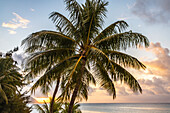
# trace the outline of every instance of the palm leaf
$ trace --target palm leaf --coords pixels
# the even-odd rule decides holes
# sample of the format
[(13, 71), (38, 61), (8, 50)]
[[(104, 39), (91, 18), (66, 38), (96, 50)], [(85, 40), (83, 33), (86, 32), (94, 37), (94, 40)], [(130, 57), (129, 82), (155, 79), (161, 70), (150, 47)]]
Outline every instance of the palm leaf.
[(137, 69), (143, 68), (144, 70), (146, 67), (146, 66), (142, 64), (139, 60), (134, 57), (131, 56), (121, 52), (115, 51), (108, 51), (104, 52), (109, 56), (110, 59), (116, 63), (123, 65), (125, 67), (131, 67)]
[(99, 0), (95, 1), (86, 0), (86, 1), (85, 5), (82, 5), (84, 10), (83, 11), (83, 21), (84, 19), (82, 26), (83, 27), (82, 31), (85, 35), (86, 40), (84, 41), (88, 46), (89, 42), (90, 44), (95, 35), (98, 34), (100, 29), (102, 29), (102, 25), (104, 21), (103, 20), (104, 17), (106, 17), (105, 12), (106, 14), (106, 10), (107, 11), (105, 7), (108, 3), (108, 2), (103, 1)]
[(118, 21), (112, 24), (106, 28), (95, 38), (93, 42), (99, 41), (100, 40), (111, 35), (120, 33), (128, 27), (128, 24), (124, 21)]
[[(72, 65), (70, 64), (74, 64), (73, 61), (75, 59), (79, 56), (77, 55), (75, 56), (73, 56), (65, 59), (55, 65), (51, 68), (47, 68), (45, 72), (36, 82), (31, 88), (30, 91), (31, 89), (31, 93), (35, 92), (35, 89), (39, 87), (40, 86), (41, 86), (43, 93), (47, 94), (46, 93), (48, 92), (49, 88), (48, 86), (51, 86), (52, 81), (59, 77), (65, 70), (66, 69)], [(64, 67), (66, 68), (63, 68)]]
[(7, 105), (8, 103), (8, 99), (5, 93), (2, 88), (1, 83), (0, 85), (0, 93), (2, 97), (6, 102)]
[(106, 49), (119, 50), (125, 50), (130, 47), (136, 47), (143, 46), (147, 47), (149, 46), (149, 42), (147, 38), (148, 37), (146, 37), (143, 35), (138, 33), (134, 33), (130, 31), (128, 32), (126, 32), (117, 34), (107, 37), (95, 42), (94, 45), (98, 46), (97, 47), (102, 49), (102, 48)]
[(29, 47), (25, 50), (25, 53), (31, 53), (39, 51), (43, 51), (47, 49), (45, 46), (39, 45), (33, 45)]
[(82, 7), (78, 4), (76, 0), (64, 0), (64, 1), (66, 4), (66, 11), (67, 9), (70, 13), (70, 16), (71, 22), (77, 26), (81, 23), (78, 22), (82, 22), (79, 20), (82, 20)]
[[(25, 63), (26, 67), (24, 67), (29, 69), (30, 67), (34, 67), (30, 69), (33, 71), (31, 72), (35, 74), (39, 73), (47, 67), (49, 63), (52, 63), (52, 65), (58, 62), (58, 60), (65, 58), (63, 57), (67, 57), (71, 56), (72, 53), (73, 55), (74, 49), (65, 48), (61, 48), (57, 49), (57, 48), (53, 50), (45, 50), (47, 51), (33, 53), (32, 55), (25, 59), (26, 65)], [(57, 58), (55, 57), (58, 56)]]
[(134, 75), (132, 75), (125, 69), (119, 65), (113, 62), (112, 63), (114, 66), (115, 67), (114, 70), (115, 73), (113, 74), (116, 74), (116, 79), (114, 80), (121, 80), (119, 81), (124, 82), (128, 85), (129, 85), (130, 88), (135, 92), (140, 91), (138, 92), (142, 93), (142, 89), (137, 81), (133, 76)]
[(4, 83), (0, 84), (2, 85), (6, 88), (12, 92), (16, 91), (17, 89), (15, 86), (8, 83)]
[(35, 109), (36, 109), (41, 113), (45, 113), (44, 109), (39, 105), (37, 104), (34, 105)]
[(105, 70), (105, 66), (104, 68), (103, 65), (97, 63), (95, 69), (94, 67), (96, 74), (95, 75), (98, 79), (99, 83), (100, 83), (102, 88), (106, 89), (109, 94), (111, 95), (112, 94), (113, 95), (113, 99), (117, 98), (116, 97), (116, 92), (113, 81), (111, 79), (109, 76), (109, 75), (106, 69)]
[(93, 74), (92, 73), (91, 71), (90, 73), (90, 69), (89, 71), (86, 67), (84, 70), (84, 75), (83, 79), (88, 86), (91, 82), (93, 85), (96, 85), (96, 81)]
[[(111, 62), (108, 56), (101, 50), (97, 48), (93, 47), (91, 47), (91, 53), (88, 55), (91, 55), (94, 63), (99, 62), (97, 61), (101, 61), (104, 63), (102, 64), (109, 65)], [(111, 64), (112, 68), (113, 70), (114, 68)], [(91, 59), (90, 57), (89, 59)], [(93, 57), (94, 57), (94, 58), (93, 59)]]
[(49, 18), (52, 19), (53, 22), (53, 24), (54, 22), (57, 27), (62, 28), (59, 30), (63, 33), (68, 36), (74, 36), (74, 31), (75, 33), (76, 29), (73, 25), (66, 17), (61, 14), (57, 12), (53, 12), (51, 13)]
[(27, 37), (27, 38), (23, 40), (21, 45), (25, 45), (25, 47), (29, 47), (33, 45), (38, 45), (49, 48), (49, 47), (53, 47), (55, 44), (55, 47), (73, 47), (77, 42), (73, 39), (59, 32), (51, 31), (44, 30), (42, 31), (38, 31), (40, 32), (33, 33)]

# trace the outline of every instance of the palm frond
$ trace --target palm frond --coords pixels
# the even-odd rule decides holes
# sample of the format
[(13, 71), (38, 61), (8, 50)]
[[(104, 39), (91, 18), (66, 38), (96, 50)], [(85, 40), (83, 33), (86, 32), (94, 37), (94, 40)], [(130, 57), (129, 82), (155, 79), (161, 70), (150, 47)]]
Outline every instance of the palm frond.
[(31, 62), (39, 59), (51, 61), (51, 62), (55, 61), (56, 58), (57, 60), (56, 56), (59, 56), (57, 57), (62, 59), (62, 57), (65, 58), (63, 57), (72, 56), (70, 55), (76, 51), (74, 48), (54, 48), (56, 49), (45, 50), (47, 51), (36, 52), (32, 54), (31, 55), (31, 56), (27, 58), (27, 64), (29, 64)]
[(102, 49), (117, 50), (125, 50), (130, 47), (137, 47), (135, 48), (142, 46), (148, 47), (149, 46), (149, 42), (147, 38), (148, 37), (146, 37), (143, 35), (139, 33), (134, 33), (131, 31), (127, 32), (117, 34), (107, 37), (95, 42), (94, 45), (95, 45), (99, 48)]
[(46, 113), (50, 113), (49, 107), (48, 106), (46, 102), (44, 100), (44, 104), (43, 107), (45, 108), (46, 112)]
[[(29, 67), (34, 75), (35, 73), (35, 75), (39, 73), (43, 70), (47, 68), (48, 64), (52, 63), (52, 65), (58, 62), (58, 60), (61, 60), (70, 56), (74, 53), (75, 50), (70, 48), (55, 48), (57, 49), (42, 51), (43, 52), (38, 52), (34, 53), (30, 56), (25, 59), (25, 63), (26, 67), (25, 66), (26, 70), (28, 68), (29, 70)], [(57, 55), (57, 59), (56, 57)]]
[(77, 96), (77, 100), (82, 101), (82, 99), (83, 99), (87, 100), (88, 98), (88, 85), (82, 82), (81, 82), (79, 90)]
[(38, 31), (40, 32), (33, 33), (27, 37), (27, 38), (23, 40), (21, 45), (23, 46), (24, 44), (26, 48), (28, 48), (35, 45), (40, 47), (46, 47), (47, 49), (53, 47), (61, 47), (59, 48), (63, 47), (67, 48), (71, 47), (75, 47), (75, 43), (76, 44), (78, 43), (73, 39), (59, 32), (51, 31), (44, 30), (42, 31)]
[[(31, 88), (31, 90), (30, 88), (32, 94), (35, 90), (37, 88), (40, 86), (44, 94), (45, 92), (45, 95), (50, 88), (48, 86), (52, 87), (51, 86), (52, 81), (61, 76), (62, 72), (64, 75), (64, 71), (76, 62), (74, 60), (78, 58), (78, 55), (74, 55), (76, 56), (72, 56), (65, 59), (61, 61), (55, 65), (51, 67), (51, 63), (49, 67), (51, 68), (47, 68), (43, 75), (41, 76)], [(64, 67), (66, 68), (63, 68)]]
[(31, 53), (41, 51), (43, 51), (47, 49), (45, 46), (39, 45), (33, 45), (25, 49), (25, 53)]
[(35, 93), (35, 90), (39, 87), (41, 87), (41, 92), (42, 90), (43, 94), (47, 94), (50, 89), (51, 85), (52, 87), (52, 82), (50, 82), (51, 80), (52, 79), (48, 77), (50, 76), (41, 76), (34, 84), (31, 88), (31, 90), (30, 88), (31, 93)]
[(16, 91), (17, 89), (18, 88), (13, 85), (8, 83), (2, 83), (3, 87), (6, 88), (12, 92)]
[(142, 64), (139, 60), (134, 57), (131, 56), (121, 52), (115, 51), (108, 51), (104, 52), (109, 56), (110, 59), (116, 63), (117, 63), (124, 66), (125, 67), (131, 67), (137, 69), (141, 69), (139, 68), (145, 69), (146, 67), (146, 66)]
[(35, 109), (36, 109), (41, 113), (45, 113), (44, 109), (39, 105), (37, 104), (34, 105)]
[(85, 35), (86, 41), (84, 41), (87, 45), (91, 42), (95, 35), (96, 36), (98, 34), (100, 29), (102, 29), (102, 26), (104, 21), (103, 20), (105, 16), (106, 18), (106, 14), (105, 14), (107, 10), (106, 7), (108, 3), (108, 2), (103, 1), (99, 0), (94, 1), (96, 0), (90, 1), (91, 0), (86, 0), (86, 1), (85, 5), (82, 5), (84, 10), (83, 11), (83, 16), (84, 14), (83, 18), (84, 22), (83, 20), (83, 25), (84, 29), (82, 31)]
[(86, 84), (89, 85), (90, 85), (91, 82), (93, 85), (96, 85), (96, 81), (93, 74), (91, 74), (93, 73), (89, 71), (91, 70), (89, 70), (85, 67), (84, 71), (83, 82), (84, 80)]
[(92, 15), (92, 17), (90, 21), (88, 32), (86, 44), (89, 45), (89, 43), (90, 39), (89, 41), (91, 30), (92, 24), (94, 17), (94, 15)]
[(131, 91), (137, 92), (138, 90), (141, 94), (142, 93), (142, 89), (137, 81), (133, 76), (132, 74), (131, 74), (125, 69), (119, 65), (113, 62), (112, 63), (114, 66), (115, 67), (114, 70), (115, 73), (114, 73), (116, 77), (115, 76), (115, 80), (120, 80), (122, 82), (126, 83), (128, 86), (129, 84), (129, 87), (133, 90)]
[(99, 84), (100, 84), (102, 88), (106, 89), (109, 94), (112, 95), (113, 95), (113, 99), (117, 98), (116, 97), (116, 92), (114, 84), (109, 75), (107, 70), (106, 69), (103, 65), (97, 63), (95, 69), (94, 67), (96, 74), (94, 75), (98, 78)]
[[(76, 29), (72, 23), (63, 15), (57, 12), (53, 12), (51, 13), (49, 18), (52, 19), (53, 23), (55, 23), (55, 25), (59, 27), (60, 29), (61, 27), (60, 31), (64, 34), (68, 36), (72, 36), (73, 38), (74, 35), (74, 31), (75, 33)], [(75, 38), (77, 37), (74, 38), (76, 40)]]
[(64, 1), (66, 5), (66, 11), (67, 9), (70, 13), (70, 18), (72, 23), (76, 26), (77, 26), (81, 23), (78, 22), (82, 22), (79, 20), (82, 20), (82, 7), (78, 4), (76, 0), (64, 0)]
[[(92, 58), (92, 62), (97, 63), (95, 62), (102, 61), (105, 66), (109, 65), (111, 62), (108, 56), (101, 50), (97, 48), (93, 47), (91, 47), (91, 52), (88, 54), (90, 55), (89, 58), (90, 56), (92, 57), (88, 59), (91, 60)], [(114, 68), (111, 64), (112, 68), (113, 70)]]
[(8, 103), (8, 99), (5, 93), (2, 88), (1, 83), (0, 86), (0, 94), (5, 101), (7, 105)]
[(128, 24), (124, 21), (118, 21), (112, 24), (106, 28), (96, 37), (95, 38), (93, 41), (95, 44), (95, 42), (100, 40), (111, 35), (120, 33), (128, 27)]
[[(50, 78), (54, 79), (59, 78), (57, 77), (61, 74), (65, 74), (63, 73), (67, 72), (68, 68), (72, 67), (72, 64), (73, 66), (76, 62), (77, 59), (78, 61), (79, 55), (74, 55), (76, 56), (73, 56), (66, 58), (63, 60), (62, 60), (51, 68), (52, 69), (49, 69), (43, 74), (47, 76), (50, 75), (52, 76)], [(63, 68), (64, 67), (66, 68)]]

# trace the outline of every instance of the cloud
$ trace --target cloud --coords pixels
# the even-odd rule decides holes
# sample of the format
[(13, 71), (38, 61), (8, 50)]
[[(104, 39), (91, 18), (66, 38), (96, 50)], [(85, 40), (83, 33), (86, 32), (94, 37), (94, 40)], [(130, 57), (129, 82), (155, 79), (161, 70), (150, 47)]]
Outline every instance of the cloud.
[(13, 31), (16, 30), (18, 28), (27, 28), (27, 26), (30, 21), (26, 19), (25, 19), (16, 13), (14, 12), (15, 13), (11, 13), (16, 17), (12, 19), (13, 20), (8, 22), (8, 23), (3, 22), (2, 25), (2, 27), (4, 27), (12, 29), (12, 30), (8, 30), (10, 34), (16, 34), (16, 31)]
[(26, 56), (22, 53), (15, 53), (13, 54), (13, 58), (16, 62), (17, 60), (18, 65), (21, 66), (23, 60)]
[[(169, 49), (161, 46), (161, 43), (157, 42), (158, 43), (151, 43), (149, 47), (150, 48), (145, 48), (146, 51), (150, 52), (154, 55), (156, 59), (154, 59), (147, 61), (141, 61), (147, 66), (147, 70), (143, 72), (141, 71), (131, 72), (134, 74), (132, 75), (136, 74), (143, 77), (138, 78), (138, 82), (139, 82), (143, 90), (143, 91), (142, 95), (138, 95), (141, 97), (137, 100), (139, 101), (150, 102), (170, 102), (170, 99), (166, 99), (162, 97), (170, 97), (170, 81), (169, 83), (170, 77), (170, 69), (169, 71), (170, 64), (170, 60)], [(152, 96), (152, 99), (149, 99), (150, 96)], [(147, 78), (151, 77), (150, 78), (150, 79)], [(148, 98), (149, 100), (146, 99)], [(131, 98), (130, 96), (129, 98)], [(142, 99), (144, 100), (141, 100)]]
[(16, 34), (16, 31), (11, 30), (7, 30), (9, 31), (9, 34)]
[(142, 79), (138, 80), (141, 85), (143, 89), (144, 94), (151, 95), (169, 95), (170, 93), (168, 89), (168, 88), (170, 84), (168, 83), (170, 82), (162, 78), (158, 78), (154, 77), (153, 78), (152, 80)]
[[(147, 67), (147, 69), (144, 74), (142, 71), (134, 72), (132, 73), (136, 73), (141, 76), (142, 75), (146, 76), (146, 78), (142, 78), (142, 77), (138, 79), (139, 82), (143, 89), (143, 93), (149, 95), (169, 95), (170, 93), (169, 87), (170, 85), (169, 81), (170, 79), (170, 69), (169, 71), (170, 64), (170, 60), (169, 49), (161, 46), (161, 43), (157, 42), (155, 43), (151, 43), (149, 47), (150, 48), (142, 48), (145, 49), (147, 51), (152, 53), (155, 57), (156, 58), (148, 61), (142, 61)], [(146, 79), (149, 75), (151, 78), (152, 79)]]
[(144, 94), (151, 95), (155, 95), (155, 94), (152, 90), (148, 89), (144, 89), (143, 92)]
[(121, 96), (126, 96), (130, 94), (126, 91), (125, 87), (116, 87), (117, 90), (118, 88), (118, 93), (117, 91), (118, 94), (116, 95)]
[(36, 9), (30, 8), (30, 9), (33, 13), (35, 10)]
[(89, 87), (88, 90), (88, 94), (90, 95), (95, 92), (96, 92), (96, 88)]
[(164, 79), (169, 79), (170, 81), (170, 69), (169, 71), (170, 64), (170, 60), (169, 49), (167, 48), (163, 48), (159, 42), (155, 43), (156, 44), (152, 43), (151, 43), (149, 48), (144, 49), (147, 51), (153, 52), (152, 53), (155, 55), (156, 59), (149, 61), (145, 61), (143, 62), (148, 68), (152, 73), (153, 75), (157, 75), (166, 78)]
[(170, 18), (169, 20), (170, 16), (170, 0), (136, 0), (135, 4), (130, 7), (131, 10), (133, 14), (139, 17), (143, 20), (148, 23), (163, 23), (165, 24), (170, 23)]

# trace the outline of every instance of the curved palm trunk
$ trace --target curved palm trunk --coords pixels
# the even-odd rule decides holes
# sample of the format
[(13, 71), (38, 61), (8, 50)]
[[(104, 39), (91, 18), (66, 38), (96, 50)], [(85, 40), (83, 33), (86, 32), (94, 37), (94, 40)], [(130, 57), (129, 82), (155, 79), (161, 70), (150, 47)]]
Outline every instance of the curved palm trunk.
[(77, 96), (78, 90), (80, 86), (80, 78), (77, 83), (72, 96), (71, 101), (69, 105), (69, 108), (68, 113), (72, 113), (72, 109), (76, 98)]
[(60, 79), (59, 77), (57, 80), (57, 82), (53, 95), (50, 106), (50, 113), (53, 113), (53, 106), (55, 98), (56, 95), (59, 87)]
[(74, 90), (73, 93), (69, 106), (69, 108), (68, 113), (72, 113), (72, 109), (76, 98), (77, 96), (78, 91), (80, 87), (81, 78), (84, 72), (85, 65), (85, 61), (83, 58), (82, 72), (82, 74), (77, 78), (77, 82)]

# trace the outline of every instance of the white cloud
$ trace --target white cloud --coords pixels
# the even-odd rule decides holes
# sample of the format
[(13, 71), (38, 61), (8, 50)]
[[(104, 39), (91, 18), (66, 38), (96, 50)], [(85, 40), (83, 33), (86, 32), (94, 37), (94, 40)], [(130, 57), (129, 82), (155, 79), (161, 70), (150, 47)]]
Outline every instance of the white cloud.
[(18, 24), (10, 23), (2, 23), (2, 27), (10, 28), (13, 29), (17, 29), (18, 28)]
[(27, 26), (30, 21), (26, 19), (25, 19), (16, 13), (14, 11), (12, 14), (15, 16), (17, 16), (11, 20), (13, 21), (9, 21), (8, 23), (3, 22), (2, 24), (2, 28), (3, 27), (9, 28), (14, 30), (8, 30), (10, 34), (16, 34), (16, 31), (14, 31), (15, 29), (20, 28), (27, 28)]
[(17, 52), (13, 54), (13, 58), (16, 62), (17, 61), (19, 67), (21, 67), (23, 61), (26, 56), (23, 52), (17, 51)]
[(36, 9), (30, 8), (30, 9), (33, 13), (35, 10)]
[(156, 59), (154, 60), (149, 61), (145, 61), (143, 62), (148, 68), (149, 69), (153, 72), (154, 75), (157, 75), (165, 78), (166, 79), (170, 80), (170, 73), (169, 75), (170, 71), (169, 69), (170, 65), (170, 57), (169, 52), (170, 50), (167, 48), (163, 48), (159, 42), (155, 43), (151, 43), (149, 48), (147, 48), (144, 50), (152, 52), (155, 55)]
[(7, 30), (9, 31), (9, 34), (16, 34), (16, 31), (11, 30)]

